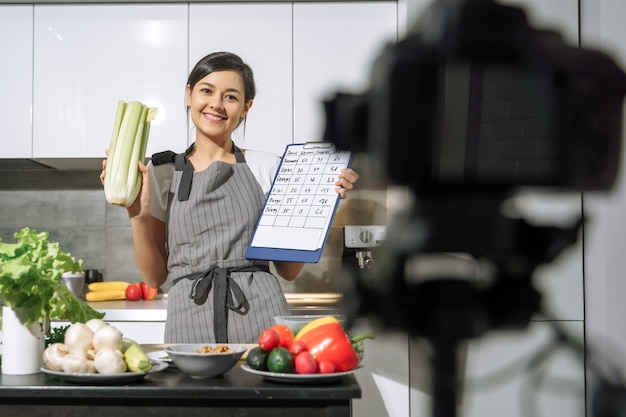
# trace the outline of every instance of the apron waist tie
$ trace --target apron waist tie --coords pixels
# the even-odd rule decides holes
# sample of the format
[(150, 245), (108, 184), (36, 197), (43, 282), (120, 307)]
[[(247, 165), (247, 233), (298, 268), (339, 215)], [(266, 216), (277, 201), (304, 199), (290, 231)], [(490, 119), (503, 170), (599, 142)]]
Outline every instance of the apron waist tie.
[(173, 281), (173, 286), (182, 279), (194, 280), (189, 296), (197, 305), (201, 305), (205, 303), (213, 286), (214, 329), (215, 343), (228, 343), (228, 309), (242, 315), (247, 314), (249, 307), (248, 301), (240, 287), (230, 276), (231, 272), (251, 272), (260, 271), (269, 272), (269, 265), (253, 265), (237, 267), (224, 268), (213, 265), (209, 270), (180, 277)]

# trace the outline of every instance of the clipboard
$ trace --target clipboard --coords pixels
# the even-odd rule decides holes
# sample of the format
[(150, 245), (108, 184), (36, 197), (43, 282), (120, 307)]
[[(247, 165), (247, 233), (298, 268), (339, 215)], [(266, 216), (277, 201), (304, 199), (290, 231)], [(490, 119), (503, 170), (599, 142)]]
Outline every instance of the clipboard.
[(341, 169), (351, 167), (353, 157), (350, 151), (338, 151), (331, 142), (308, 142), (301, 144), (292, 144), (287, 146), (246, 252), (246, 258), (257, 260), (286, 261), (310, 263), (317, 263), (320, 259), (341, 197), (336, 191), (335, 183)]

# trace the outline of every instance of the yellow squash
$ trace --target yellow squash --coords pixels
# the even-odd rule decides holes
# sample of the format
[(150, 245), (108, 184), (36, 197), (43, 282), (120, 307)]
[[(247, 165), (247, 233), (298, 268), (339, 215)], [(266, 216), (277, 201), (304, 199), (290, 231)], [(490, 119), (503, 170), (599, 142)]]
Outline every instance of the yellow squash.
[(109, 291), (118, 290), (125, 291), (129, 284), (129, 282), (121, 281), (109, 281), (105, 282), (96, 282), (88, 284), (89, 291)]
[(123, 357), (128, 369), (132, 372), (145, 372), (151, 369), (152, 365), (149, 358), (141, 346), (133, 340), (128, 338), (123, 338)]
[(90, 291), (85, 294), (85, 300), (90, 302), (95, 301), (105, 301), (118, 300), (122, 300), (126, 299), (125, 290), (102, 290), (100, 291)]

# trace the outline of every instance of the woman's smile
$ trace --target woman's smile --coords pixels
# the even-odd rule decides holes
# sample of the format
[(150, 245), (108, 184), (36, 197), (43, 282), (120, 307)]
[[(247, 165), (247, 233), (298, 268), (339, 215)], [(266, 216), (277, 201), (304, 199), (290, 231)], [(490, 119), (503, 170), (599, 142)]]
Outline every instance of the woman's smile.
[(203, 113), (204, 117), (212, 121), (222, 121), (226, 119), (226, 118), (221, 116), (209, 113)]

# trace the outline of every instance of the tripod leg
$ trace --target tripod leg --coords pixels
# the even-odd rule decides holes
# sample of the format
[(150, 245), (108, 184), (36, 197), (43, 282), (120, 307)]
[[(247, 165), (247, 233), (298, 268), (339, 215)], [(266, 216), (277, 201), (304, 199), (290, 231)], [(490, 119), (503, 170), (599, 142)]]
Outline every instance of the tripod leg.
[(457, 392), (458, 388), (457, 363), (457, 349), (458, 343), (451, 340), (433, 340), (432, 375), (433, 392), (432, 405), (432, 417), (455, 417), (457, 413)]

